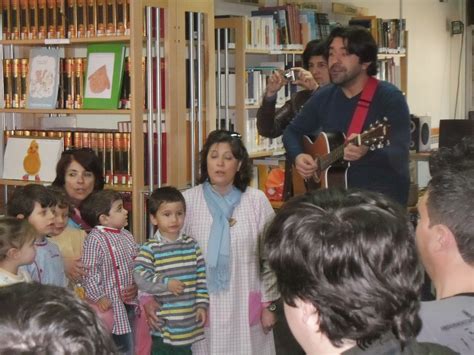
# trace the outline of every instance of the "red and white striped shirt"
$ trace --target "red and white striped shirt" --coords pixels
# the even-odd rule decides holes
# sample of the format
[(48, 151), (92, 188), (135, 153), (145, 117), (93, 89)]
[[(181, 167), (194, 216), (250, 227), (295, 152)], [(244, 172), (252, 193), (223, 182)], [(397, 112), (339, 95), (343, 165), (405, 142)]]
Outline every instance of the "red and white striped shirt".
[[(138, 251), (138, 247), (131, 233), (124, 229), (119, 230), (102, 226), (95, 226), (87, 236), (85, 241), (82, 261), (87, 270), (87, 274), (84, 278), (84, 286), (87, 298), (95, 302), (105, 296), (111, 300), (114, 317), (114, 323), (112, 331), (113, 334), (126, 334), (132, 331), (127, 315), (126, 309), (121, 298), (121, 290), (125, 289), (133, 284), (133, 261), (136, 256)], [(116, 264), (114, 265), (107, 241), (109, 241)], [(115, 266), (117, 269), (119, 284), (117, 284), (115, 270)], [(137, 298), (132, 303), (138, 304)]]

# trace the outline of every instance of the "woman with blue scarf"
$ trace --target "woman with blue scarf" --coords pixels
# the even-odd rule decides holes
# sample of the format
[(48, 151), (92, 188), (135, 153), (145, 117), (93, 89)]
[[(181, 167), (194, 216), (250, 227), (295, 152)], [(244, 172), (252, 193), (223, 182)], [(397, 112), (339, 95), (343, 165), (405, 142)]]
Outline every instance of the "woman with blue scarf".
[(209, 320), (206, 330), (206, 339), (193, 345), (193, 354), (206, 354), (219, 355), (224, 354), (268, 355), (275, 354), (272, 328), (276, 321), (272, 302), (279, 298), (272, 272), (263, 272), (259, 250), (259, 237), (265, 225), (274, 215), (272, 207), (262, 191), (249, 187), (252, 169), (247, 151), (238, 134), (226, 131), (218, 130), (210, 133), (201, 153), (201, 166), (200, 185), (184, 192), (187, 209), (184, 232), (197, 240), (205, 254), (208, 286), (210, 299)]

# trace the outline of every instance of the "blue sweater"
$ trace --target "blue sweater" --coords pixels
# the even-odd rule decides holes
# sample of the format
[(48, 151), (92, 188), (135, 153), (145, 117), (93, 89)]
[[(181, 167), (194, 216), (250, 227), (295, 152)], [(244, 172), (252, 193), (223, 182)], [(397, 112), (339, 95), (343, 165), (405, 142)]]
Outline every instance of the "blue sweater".
[[(370, 124), (385, 117), (390, 125), (389, 137), (390, 145), (374, 151), (370, 151), (358, 161), (351, 162), (348, 172), (348, 187), (354, 187), (381, 192), (394, 199), (403, 205), (407, 203), (409, 183), (409, 157), (410, 123), (408, 106), (404, 97), (398, 88), (388, 82), (380, 81), (375, 93), (365, 121), (363, 130), (367, 129)], [(330, 132), (347, 132), (360, 96), (360, 94), (351, 98), (347, 98), (339, 86), (331, 84), (316, 91), (314, 95), (309, 99), (296, 117), (287, 127), (284, 133), (283, 141), (289, 157), (293, 162), (297, 155), (303, 152), (301, 141), (302, 135), (309, 134), (314, 134), (321, 131)]]

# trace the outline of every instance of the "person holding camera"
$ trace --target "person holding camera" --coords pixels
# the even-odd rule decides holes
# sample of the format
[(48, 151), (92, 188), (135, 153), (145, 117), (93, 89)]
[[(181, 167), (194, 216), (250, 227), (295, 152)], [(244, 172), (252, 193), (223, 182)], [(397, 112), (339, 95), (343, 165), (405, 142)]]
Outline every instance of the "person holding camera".
[[(281, 136), (286, 127), (296, 115), (315, 90), (329, 83), (330, 79), (326, 60), (324, 56), (325, 45), (322, 41), (316, 40), (308, 42), (302, 55), (303, 63), (303, 68), (299, 67), (292, 68), (284, 73), (280, 71), (276, 71), (269, 77), (262, 103), (257, 112), (257, 129), (259, 134), (264, 137), (273, 138)], [(294, 84), (301, 86), (303, 89), (293, 94), (289, 100), (280, 108), (276, 109), (277, 92), (290, 81)], [(285, 169), (285, 175), (284, 196), (285, 200), (291, 197), (291, 164), (286, 164)]]

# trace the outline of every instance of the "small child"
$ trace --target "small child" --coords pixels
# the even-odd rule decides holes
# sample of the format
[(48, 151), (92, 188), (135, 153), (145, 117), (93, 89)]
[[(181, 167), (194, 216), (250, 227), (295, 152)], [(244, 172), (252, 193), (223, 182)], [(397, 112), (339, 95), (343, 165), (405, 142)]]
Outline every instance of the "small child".
[(86, 233), (85, 231), (68, 226), (71, 204), (64, 190), (57, 187), (51, 186), (47, 189), (55, 196), (57, 203), (55, 207), (55, 218), (53, 231), (50, 234), (50, 240), (57, 245), (63, 257), (66, 274), (69, 280), (69, 287), (73, 288), (82, 281), (82, 278), (85, 274), (83, 265), (81, 260)]
[(32, 184), (16, 188), (8, 202), (7, 209), (8, 215), (21, 219), (26, 219), (36, 230), (38, 236), (35, 242), (36, 250), (36, 256), (33, 262), (25, 267), (31, 276), (32, 280), (40, 283), (64, 287), (67, 285), (67, 279), (65, 275), (64, 266), (61, 254), (58, 247), (46, 237), (53, 231), (54, 225), (54, 208), (56, 201), (53, 195), (42, 185)]
[(148, 201), (149, 214), (152, 224), (156, 226), (157, 230), (153, 238), (143, 245), (135, 261), (134, 278), (140, 290), (155, 295), (157, 302), (161, 305), (157, 315), (161, 322), (161, 331), (152, 331), (153, 354), (172, 353), (191, 354), (191, 345), (204, 338), (203, 326), (206, 322), (209, 299), (206, 282), (205, 264), (201, 249), (196, 241), (182, 232), (185, 216), (185, 201), (183, 196), (175, 187), (163, 187), (154, 191)]
[(37, 237), (37, 233), (32, 225), (30, 225), (27, 221), (9, 217), (0, 218), (0, 287), (22, 282), (27, 282), (31, 281), (30, 275), (24, 270), (19, 267), (30, 264), (34, 261), (36, 254), (36, 250), (34, 244)]
[(86, 237), (82, 259), (86, 272), (84, 279), (84, 285), (86, 296), (91, 302), (95, 303), (101, 312), (113, 309), (113, 319), (112, 336), (118, 348), (124, 353), (133, 354), (133, 338), (132, 333), (135, 314), (135, 309), (138, 304), (137, 297), (137, 288), (133, 280), (133, 260), (137, 253), (137, 246), (131, 233), (123, 228), (128, 224), (128, 212), (123, 206), (123, 202), (120, 193), (110, 190), (104, 190), (92, 194), (81, 204), (80, 213), (85, 222), (94, 228)]

